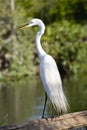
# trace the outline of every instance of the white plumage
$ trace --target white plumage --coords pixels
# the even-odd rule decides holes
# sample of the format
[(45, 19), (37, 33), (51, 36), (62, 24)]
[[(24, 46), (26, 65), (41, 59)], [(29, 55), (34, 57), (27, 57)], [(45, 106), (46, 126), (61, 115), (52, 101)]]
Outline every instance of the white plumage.
[[(22, 28), (26, 27), (24, 26), (28, 27), (35, 26), (35, 25), (39, 26), (39, 32), (37, 32), (36, 38), (35, 40), (36, 46), (40, 61), (40, 74), (41, 78), (44, 88), (54, 107), (57, 111), (57, 112), (61, 112), (66, 113), (68, 108), (68, 103), (65, 95), (63, 91), (61, 79), (57, 66), (55, 61), (50, 55), (46, 54), (46, 53), (43, 49), (40, 42), (41, 37), (43, 34), (45, 30), (45, 26), (43, 22), (39, 19), (35, 19), (37, 18), (33, 19), (28, 23), (30, 24), (27, 24), (21, 27)], [(42, 118), (44, 115), (44, 110), (43, 113)], [(45, 106), (44, 109), (45, 111)], [(46, 103), (45, 104), (46, 106)]]
[(47, 94), (49, 97), (55, 109), (57, 109), (57, 112), (61, 112), (65, 113), (67, 112), (67, 108), (68, 104), (62, 88), (62, 85), (60, 76), (59, 72), (57, 68), (57, 66), (53, 58), (49, 55), (46, 55), (41, 59), (40, 64), (40, 74), (43, 84), (44, 88), (47, 93)]

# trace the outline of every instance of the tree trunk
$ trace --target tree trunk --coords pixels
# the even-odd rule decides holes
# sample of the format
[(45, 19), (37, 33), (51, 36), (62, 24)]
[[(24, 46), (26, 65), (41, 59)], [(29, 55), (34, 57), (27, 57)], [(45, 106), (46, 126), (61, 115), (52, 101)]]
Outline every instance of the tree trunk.
[(15, 8), (15, 0), (10, 0), (10, 7), (12, 12), (14, 12)]

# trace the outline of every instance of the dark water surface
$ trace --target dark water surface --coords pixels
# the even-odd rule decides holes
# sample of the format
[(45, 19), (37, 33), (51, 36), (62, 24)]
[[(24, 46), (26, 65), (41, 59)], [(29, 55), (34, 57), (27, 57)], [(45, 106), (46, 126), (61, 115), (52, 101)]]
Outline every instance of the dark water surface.
[[(18, 123), (25, 122), (27, 121), (41, 118), (42, 111), (44, 102), (44, 90), (42, 86), (40, 79), (39, 81), (39, 76), (38, 78), (34, 77), (32, 79), (28, 77), (17, 81), (1, 82), (0, 83), (0, 125), (5, 125), (13, 123)], [(83, 76), (82, 78), (76, 78), (64, 79), (63, 84), (65, 92), (69, 100), (70, 106), (70, 110), (69, 112), (81, 111), (82, 110), (87, 110), (87, 76)], [(48, 104), (46, 114), (48, 114), (50, 113), (48, 108), (49, 108), (50, 105), (48, 101)]]

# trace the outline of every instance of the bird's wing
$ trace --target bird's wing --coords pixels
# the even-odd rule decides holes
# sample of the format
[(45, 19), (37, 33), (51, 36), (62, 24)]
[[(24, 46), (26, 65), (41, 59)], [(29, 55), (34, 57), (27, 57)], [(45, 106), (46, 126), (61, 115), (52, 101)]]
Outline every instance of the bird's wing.
[(40, 75), (45, 89), (48, 94), (48, 92), (51, 93), (54, 88), (56, 90), (61, 84), (61, 80), (59, 72), (57, 68), (57, 66), (54, 60), (51, 56), (45, 56), (43, 60), (41, 61), (40, 66)]
[(49, 97), (54, 106), (56, 106), (56, 108), (60, 111), (67, 111), (67, 108), (66, 107), (67, 101), (63, 92), (61, 80), (59, 72), (56, 64), (54, 60), (51, 56), (47, 55), (41, 60), (40, 67), (40, 74), (45, 90), (47, 93), (47, 94)]

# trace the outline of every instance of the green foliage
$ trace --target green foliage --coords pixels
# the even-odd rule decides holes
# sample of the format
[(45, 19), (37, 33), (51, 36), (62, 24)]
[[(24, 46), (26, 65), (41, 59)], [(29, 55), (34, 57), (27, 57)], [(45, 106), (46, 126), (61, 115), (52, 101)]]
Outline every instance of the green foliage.
[(46, 47), (47, 50), (46, 51), (53, 56), (56, 60), (58, 64), (59, 65), (63, 66), (63, 67), (66, 72), (70, 72), (69, 71), (76, 74), (77, 73), (84, 72), (82, 71), (86, 72), (87, 62), (86, 56), (87, 54), (87, 37), (86, 35), (87, 25), (83, 25), (70, 22), (63, 20), (65, 21), (57, 22), (53, 23), (52, 25), (47, 27), (46, 35), (44, 37), (44, 42), (45, 40), (47, 41), (43, 43), (43, 46)]
[(42, 19), (45, 23), (49, 23), (53, 22), (57, 20), (65, 19), (70, 20), (74, 20), (78, 22), (78, 21), (81, 22), (85, 21), (86, 20), (87, 22), (87, 1), (85, 0), (72, 0), (74, 1), (68, 0), (54, 0), (56, 1), (52, 0), (48, 1), (44, 0), (38, 0), (38, 2), (34, 0), (30, 1), (26, 0), (24, 1), (20, 0), (18, 1), (16, 0), (17, 8), (21, 8), (25, 10), (26, 10), (25, 18), (26, 17), (38, 17)]
[(86, 33), (87, 27), (86, 23), (87, 19), (87, 4), (86, 0), (72, 0), (74, 1), (68, 0), (49, 0), (51, 1), (43, 0), (38, 0), (38, 2), (34, 0), (30, 1), (26, 0), (22, 1), (23, 0), (16, 0), (14, 4), (15, 4), (15, 9), (11, 11), (11, 1), (1, 0), (0, 1), (0, 31), (0, 70), (1, 72), (0, 77), (3, 77), (4, 75), (9, 76), (19, 75), (20, 76), (25, 75), (29, 75), (38, 73), (38, 64), (39, 62), (36, 50), (34, 43), (35, 36), (37, 31), (37, 28), (18, 31), (15, 29), (19, 26), (28, 22), (31, 18), (32, 17), (37, 17), (42, 19), (46, 25), (46, 32), (42, 39), (42, 45), (46, 52), (52, 55), (55, 59), (58, 65), (60, 70), (62, 70), (62, 73), (73, 73), (77, 74), (79, 71), (79, 73), (86, 72), (87, 64), (86, 55), (87, 57), (87, 31)]

